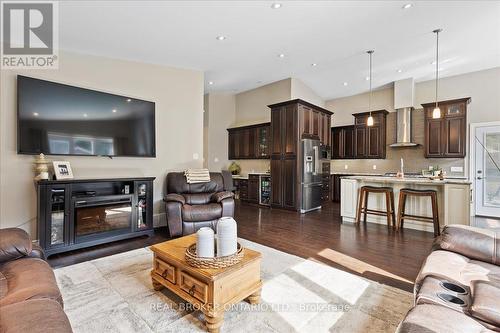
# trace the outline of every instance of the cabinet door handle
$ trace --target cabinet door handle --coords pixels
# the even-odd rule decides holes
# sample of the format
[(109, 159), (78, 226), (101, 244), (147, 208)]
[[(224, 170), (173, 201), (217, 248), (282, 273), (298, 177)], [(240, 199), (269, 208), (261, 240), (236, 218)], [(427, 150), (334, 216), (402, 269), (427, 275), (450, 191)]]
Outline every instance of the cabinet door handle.
[(189, 290), (189, 294), (192, 296), (194, 296), (195, 290), (195, 285), (193, 285)]

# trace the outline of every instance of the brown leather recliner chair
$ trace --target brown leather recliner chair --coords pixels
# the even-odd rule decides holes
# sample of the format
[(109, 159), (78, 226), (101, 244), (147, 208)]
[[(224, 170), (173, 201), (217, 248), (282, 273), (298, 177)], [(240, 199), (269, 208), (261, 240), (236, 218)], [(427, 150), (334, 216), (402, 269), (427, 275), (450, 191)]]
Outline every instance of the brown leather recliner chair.
[(228, 190), (232, 184), (225, 184), (224, 179), (221, 173), (210, 173), (210, 182), (204, 183), (188, 184), (185, 176), (183, 172), (174, 172), (167, 175), (167, 194), (164, 200), (166, 204), (166, 210), (168, 226), (171, 237), (192, 234), (202, 227), (208, 226), (214, 228), (217, 220), (222, 217), (232, 217), (234, 214), (234, 194)]

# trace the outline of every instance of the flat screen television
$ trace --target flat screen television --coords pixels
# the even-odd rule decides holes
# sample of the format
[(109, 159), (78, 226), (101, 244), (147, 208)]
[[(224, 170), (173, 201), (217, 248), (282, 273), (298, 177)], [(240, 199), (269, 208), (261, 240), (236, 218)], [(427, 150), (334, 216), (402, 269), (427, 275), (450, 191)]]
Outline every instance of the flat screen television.
[(100, 156), (110, 156), (155, 157), (155, 103), (130, 97), (111, 94), (18, 75), (17, 79), (18, 113), (18, 135), (17, 148), (19, 154), (75, 155)]

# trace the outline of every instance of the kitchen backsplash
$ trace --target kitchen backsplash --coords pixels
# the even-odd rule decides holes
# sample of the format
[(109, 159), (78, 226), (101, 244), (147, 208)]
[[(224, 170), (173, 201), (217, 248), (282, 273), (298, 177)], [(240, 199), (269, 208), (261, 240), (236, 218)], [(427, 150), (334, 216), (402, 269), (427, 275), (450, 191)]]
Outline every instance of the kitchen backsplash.
[[(392, 148), (388, 146), (396, 141), (396, 113), (392, 112), (387, 115), (387, 134), (386, 141), (387, 147), (386, 159), (373, 159), (341, 160), (332, 160), (331, 165), (332, 172), (375, 172), (379, 173), (392, 172), (397, 172), (400, 168), (400, 159), (404, 158), (404, 172), (419, 172), (423, 169), (428, 169), (429, 166), (438, 166), (444, 170), (450, 176), (465, 176), (465, 160), (462, 158), (439, 158), (425, 159), (424, 154), (424, 114), (422, 109), (413, 110), (413, 129), (412, 127), (413, 142), (420, 144), (418, 147), (404, 148)], [(462, 167), (462, 172), (451, 172), (451, 167)], [(376, 169), (372, 168), (375, 164)]]
[(270, 168), (270, 160), (236, 160), (235, 162), (239, 164), (241, 168), (241, 170), (240, 174), (243, 175), (248, 175), (249, 173), (256, 172), (265, 172), (269, 170)]

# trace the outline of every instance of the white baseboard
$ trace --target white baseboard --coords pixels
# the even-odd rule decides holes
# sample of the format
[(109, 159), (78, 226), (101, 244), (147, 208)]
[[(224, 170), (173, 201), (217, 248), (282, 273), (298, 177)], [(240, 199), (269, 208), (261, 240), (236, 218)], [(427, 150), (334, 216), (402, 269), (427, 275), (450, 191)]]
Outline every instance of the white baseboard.
[(158, 227), (167, 226), (166, 213), (163, 212), (163, 213), (154, 214), (153, 217), (153, 227), (157, 228)]

